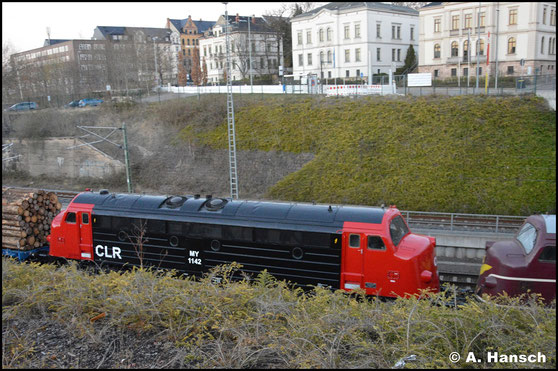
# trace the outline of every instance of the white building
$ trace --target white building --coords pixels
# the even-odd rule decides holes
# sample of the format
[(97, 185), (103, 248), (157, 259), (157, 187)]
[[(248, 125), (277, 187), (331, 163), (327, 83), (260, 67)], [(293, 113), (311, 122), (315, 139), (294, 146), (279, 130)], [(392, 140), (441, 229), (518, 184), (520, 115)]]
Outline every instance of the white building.
[(389, 73), (404, 65), (407, 50), (411, 44), (416, 52), (418, 45), (418, 11), (405, 7), (373, 2), (346, 2), (342, 3), (330, 3), (291, 19), (293, 52), (293, 72), (295, 79), (310, 74), (315, 74), (324, 78), (367, 78), (369, 74)]
[[(267, 18), (257, 17), (233, 16), (229, 15), (229, 32), (231, 45), (232, 81), (242, 80), (249, 81), (251, 73), (254, 81), (261, 77), (278, 75), (279, 65), (283, 65), (283, 49), (282, 40), (278, 38), (277, 34), (270, 29)], [(225, 81), (226, 56), (225, 16), (221, 16), (212, 28), (207, 31), (203, 37), (199, 39), (200, 57), (202, 68), (207, 70), (208, 82), (213, 84)]]
[[(479, 56), (479, 74), (485, 76), (489, 53), (490, 75), (495, 75), (496, 59), (498, 63), (499, 76), (508, 76), (539, 73), (555, 73), (556, 45), (556, 2), (500, 2), (480, 3), (480, 13), (478, 2), (434, 2), (420, 9), (419, 53), (419, 72), (432, 72), (433, 77), (445, 78), (455, 76), (466, 76), (469, 71), (468, 63), (470, 50), (470, 66), (471, 76), (476, 76), (475, 67)], [(520, 60), (524, 60), (524, 66), (521, 66)]]

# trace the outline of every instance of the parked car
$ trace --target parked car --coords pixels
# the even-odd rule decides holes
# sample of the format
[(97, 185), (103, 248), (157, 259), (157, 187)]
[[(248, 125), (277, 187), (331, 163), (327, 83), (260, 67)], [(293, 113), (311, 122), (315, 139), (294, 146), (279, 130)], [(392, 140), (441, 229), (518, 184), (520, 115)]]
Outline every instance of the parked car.
[(38, 109), (38, 107), (37, 103), (33, 102), (21, 102), (16, 104), (15, 104), (8, 108), (7, 110), (10, 111), (23, 111), (35, 109)]
[(92, 106), (96, 106), (104, 102), (102, 99), (88, 98), (87, 98), (79, 101), (79, 107)]
[(79, 105), (80, 100), (72, 100), (72, 101), (65, 105), (64, 107), (69, 108), (76, 107), (80, 106)]

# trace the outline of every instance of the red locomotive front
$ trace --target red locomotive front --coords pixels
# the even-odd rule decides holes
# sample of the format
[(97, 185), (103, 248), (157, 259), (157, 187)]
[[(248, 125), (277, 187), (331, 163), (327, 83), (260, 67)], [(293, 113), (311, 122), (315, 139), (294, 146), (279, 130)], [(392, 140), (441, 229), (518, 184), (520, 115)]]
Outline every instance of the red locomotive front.
[(439, 292), (439, 281), (435, 256), (435, 238), (411, 233), (406, 223), (397, 209), (393, 207), (386, 210), (381, 224), (346, 222), (343, 231), (343, 246), (341, 282), (341, 289), (348, 290), (360, 288), (365, 289), (367, 294), (388, 297), (407, 296), (418, 293), (422, 289), (428, 289), (433, 292)]
[(539, 293), (547, 303), (553, 300), (556, 295), (556, 215), (533, 215), (528, 217), (523, 225), (519, 230), (514, 239), (487, 243), (486, 255), (480, 273), (476, 290), (477, 295), (482, 296), (482, 294), (496, 295), (505, 293), (510, 296), (516, 296), (527, 293)]

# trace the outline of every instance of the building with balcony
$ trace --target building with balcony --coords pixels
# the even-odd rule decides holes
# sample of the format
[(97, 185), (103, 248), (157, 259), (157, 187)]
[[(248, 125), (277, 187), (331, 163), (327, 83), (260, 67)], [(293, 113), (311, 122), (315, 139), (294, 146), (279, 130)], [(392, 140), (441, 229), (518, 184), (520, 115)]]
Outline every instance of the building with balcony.
[(293, 74), (296, 79), (313, 73), (323, 78), (366, 78), (371, 74), (387, 73), (403, 66), (407, 51), (411, 44), (416, 51), (418, 46), (418, 32), (419, 22), (418, 11), (407, 7), (375, 2), (333, 2), (292, 18)]
[(200, 19), (199, 21), (192, 20), (191, 15), (186, 19), (167, 19), (166, 27), (171, 30), (172, 49), (176, 54), (178, 63), (177, 68), (184, 72), (185, 78), (179, 79), (185, 81), (179, 81), (179, 85), (186, 85), (186, 83), (192, 81), (191, 76), (193, 69), (200, 68), (199, 47), (199, 39), (216, 23), (211, 21), (204, 21)]
[(177, 61), (178, 55), (173, 51), (171, 43), (171, 31), (167, 28), (161, 28), (97, 26), (94, 31), (92, 40), (104, 40), (108, 41), (107, 59), (108, 58), (109, 77), (113, 82), (115, 88), (119, 89), (140, 88), (149, 89), (156, 84), (163, 85), (176, 83), (177, 77)]
[(283, 47), (282, 40), (270, 26), (268, 17), (242, 16), (236, 15), (229, 15), (227, 21), (223, 15), (219, 17), (215, 25), (206, 31), (203, 37), (199, 39), (200, 55), (202, 67), (207, 73), (208, 83), (215, 83), (223, 82), (227, 79), (225, 73), (226, 67), (226, 47), (225, 26), (228, 20), (230, 40), (232, 71), (232, 81), (243, 80), (248, 81), (251, 74), (253, 79), (265, 78), (269, 79), (278, 75), (279, 65), (283, 65)]
[(433, 2), (420, 9), (419, 48), (419, 72), (431, 72), (434, 78), (442, 78), (475, 75), (478, 61), (479, 75), (485, 76), (488, 58), (490, 76), (495, 74), (497, 60), (499, 76), (531, 75), (535, 73), (555, 73), (556, 45), (556, 3), (548, 2), (499, 2), (481, 3), (469, 2)]

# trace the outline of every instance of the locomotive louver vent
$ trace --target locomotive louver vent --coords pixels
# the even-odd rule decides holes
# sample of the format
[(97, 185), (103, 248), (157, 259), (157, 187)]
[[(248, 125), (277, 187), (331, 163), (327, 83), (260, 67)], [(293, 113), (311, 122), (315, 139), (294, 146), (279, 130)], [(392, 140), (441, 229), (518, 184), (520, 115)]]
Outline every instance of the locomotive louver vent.
[(214, 198), (212, 198), (206, 202), (206, 208), (211, 211), (215, 211), (223, 208), (227, 202), (226, 200), (219, 198), (212, 199)]
[(109, 193), (110, 192), (106, 189), (102, 189), (99, 191), (100, 195), (105, 195)]

